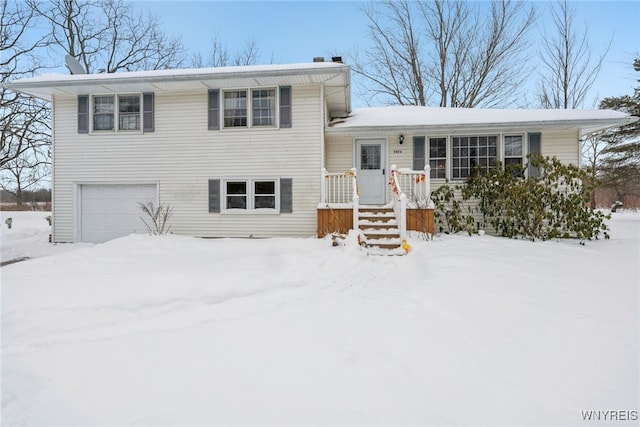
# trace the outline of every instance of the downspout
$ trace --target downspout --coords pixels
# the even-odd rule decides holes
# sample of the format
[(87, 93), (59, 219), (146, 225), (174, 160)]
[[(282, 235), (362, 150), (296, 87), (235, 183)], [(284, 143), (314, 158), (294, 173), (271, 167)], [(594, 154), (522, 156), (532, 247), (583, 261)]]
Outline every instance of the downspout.
[(52, 112), (51, 127), (52, 131), (51, 136), (51, 180), (50, 184), (51, 188), (51, 233), (49, 237), (50, 242), (56, 242), (56, 227), (55, 204), (55, 158), (55, 128), (56, 130), (55, 121), (56, 112), (55, 105), (55, 97), (56, 96), (52, 95), (51, 106)]
[(320, 118), (321, 116), (320, 125), (320, 138), (321, 142), (320, 153), (320, 159), (321, 163), (320, 165), (320, 169), (326, 168), (325, 153), (325, 143), (326, 111), (326, 107), (324, 89), (324, 83), (320, 83), (320, 107)]
[(578, 129), (577, 132), (577, 153), (578, 165), (577, 165), (579, 169), (582, 169), (583, 160), (582, 157), (582, 141), (581, 139), (583, 135), (580, 129)]

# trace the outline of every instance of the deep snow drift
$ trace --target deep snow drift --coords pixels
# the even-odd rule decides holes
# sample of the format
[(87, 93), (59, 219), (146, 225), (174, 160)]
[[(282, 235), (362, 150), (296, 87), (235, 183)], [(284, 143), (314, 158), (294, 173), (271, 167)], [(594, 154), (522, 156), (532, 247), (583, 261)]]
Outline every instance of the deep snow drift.
[[(2, 425), (54, 425), (385, 424), (435, 424), (584, 425), (585, 411), (619, 411), (632, 419), (639, 409), (639, 304), (640, 214), (620, 213), (611, 221), (612, 239), (581, 244), (576, 241), (527, 242), (484, 236), (441, 236), (429, 242), (411, 238), (412, 251), (405, 257), (366, 256), (354, 243), (334, 248), (328, 239), (205, 240), (176, 236), (155, 237), (134, 235), (99, 245), (67, 245), (64, 252), (2, 267)], [(3, 261), (7, 235), (3, 224)], [(631, 419), (614, 425), (636, 424)]]

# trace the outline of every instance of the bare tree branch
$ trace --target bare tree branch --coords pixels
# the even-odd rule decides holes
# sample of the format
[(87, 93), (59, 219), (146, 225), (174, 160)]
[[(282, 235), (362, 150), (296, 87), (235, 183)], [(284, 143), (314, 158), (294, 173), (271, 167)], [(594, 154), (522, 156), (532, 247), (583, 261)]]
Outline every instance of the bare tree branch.
[(178, 68), (184, 63), (185, 53), (179, 38), (170, 38), (160, 30), (160, 22), (158, 16), (138, 14), (134, 9), (134, 4), (123, 0), (52, 0), (42, 5), (35, 0), (27, 0), (32, 9), (51, 24), (51, 41), (59, 49), (78, 60), (89, 73), (102, 71), (112, 73), (123, 71)]
[(575, 7), (571, 7), (566, 0), (560, 0), (551, 9), (554, 25), (552, 29), (553, 33), (544, 33), (541, 39), (542, 46), (539, 54), (543, 70), (538, 86), (538, 101), (543, 108), (556, 108), (565, 109), (582, 107), (600, 71), (611, 44), (611, 39), (602, 54), (595, 56), (589, 43), (587, 26), (582, 32), (575, 28)]
[(353, 71), (367, 81), (362, 92), (368, 94), (368, 99), (396, 104), (431, 105), (458, 107), (491, 107), (508, 105), (512, 103), (527, 76), (526, 69), (527, 35), (535, 19), (534, 9), (523, 3), (506, 0), (492, 2), (489, 12), (475, 4), (459, 1), (427, 0), (413, 1), (388, 1), (370, 4), (363, 11), (368, 19), (371, 46), (363, 52), (354, 52), (351, 59)]

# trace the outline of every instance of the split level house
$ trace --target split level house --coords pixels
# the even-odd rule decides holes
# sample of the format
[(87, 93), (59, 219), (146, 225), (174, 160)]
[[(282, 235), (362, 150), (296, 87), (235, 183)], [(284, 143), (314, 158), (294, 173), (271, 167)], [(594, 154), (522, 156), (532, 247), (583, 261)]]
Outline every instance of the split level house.
[[(352, 109), (350, 67), (337, 59), (297, 64), (128, 72), (109, 74), (50, 74), (16, 80), (6, 85), (11, 89), (49, 101), (53, 109), (52, 238), (54, 242), (102, 242), (134, 232), (146, 232), (139, 204), (148, 202), (172, 208), (171, 233), (203, 237), (232, 237), (319, 236), (358, 227), (368, 229), (372, 243), (377, 237), (383, 242), (403, 237), (407, 229), (433, 229), (433, 213), (428, 199), (431, 191), (446, 182), (463, 181), (475, 165), (522, 163), (530, 151), (558, 157), (562, 162), (580, 164), (580, 138), (585, 133), (635, 120), (620, 112), (601, 110), (527, 110), (457, 109), (402, 106)], [(389, 226), (375, 226), (377, 216)]]

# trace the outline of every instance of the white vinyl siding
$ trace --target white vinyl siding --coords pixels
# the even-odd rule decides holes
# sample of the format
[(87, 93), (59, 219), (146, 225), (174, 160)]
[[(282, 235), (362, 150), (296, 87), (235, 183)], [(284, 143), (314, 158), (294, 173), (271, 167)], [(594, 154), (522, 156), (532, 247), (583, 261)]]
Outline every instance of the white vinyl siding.
[(326, 137), (325, 144), (325, 153), (326, 159), (325, 168), (331, 173), (345, 172), (354, 167), (354, 139), (350, 136), (338, 136), (332, 135)]
[(554, 131), (542, 132), (541, 139), (541, 151), (542, 156), (557, 157), (562, 163), (579, 165), (580, 159), (580, 147), (577, 142), (578, 138), (578, 132), (574, 129), (562, 131)]
[[(151, 133), (127, 134), (110, 132), (89, 135), (77, 133), (77, 96), (56, 97), (54, 107), (56, 129), (54, 146), (55, 166), (53, 183), (55, 216), (53, 232), (55, 242), (74, 241), (75, 202), (74, 186), (79, 183), (97, 183), (158, 182), (159, 202), (172, 206), (171, 230), (175, 233), (205, 237), (222, 237), (313, 236), (316, 230), (316, 212), (320, 191), (320, 174), (323, 133), (323, 117), (320, 100), (320, 85), (293, 85), (291, 92), (293, 129), (247, 128), (240, 132), (208, 132), (207, 117), (208, 94), (206, 90), (192, 93), (172, 92), (156, 92), (154, 98), (155, 131)], [(217, 177), (262, 177), (291, 179), (293, 187), (292, 213), (260, 216), (258, 222), (255, 215), (229, 215), (209, 213), (208, 180)]]

